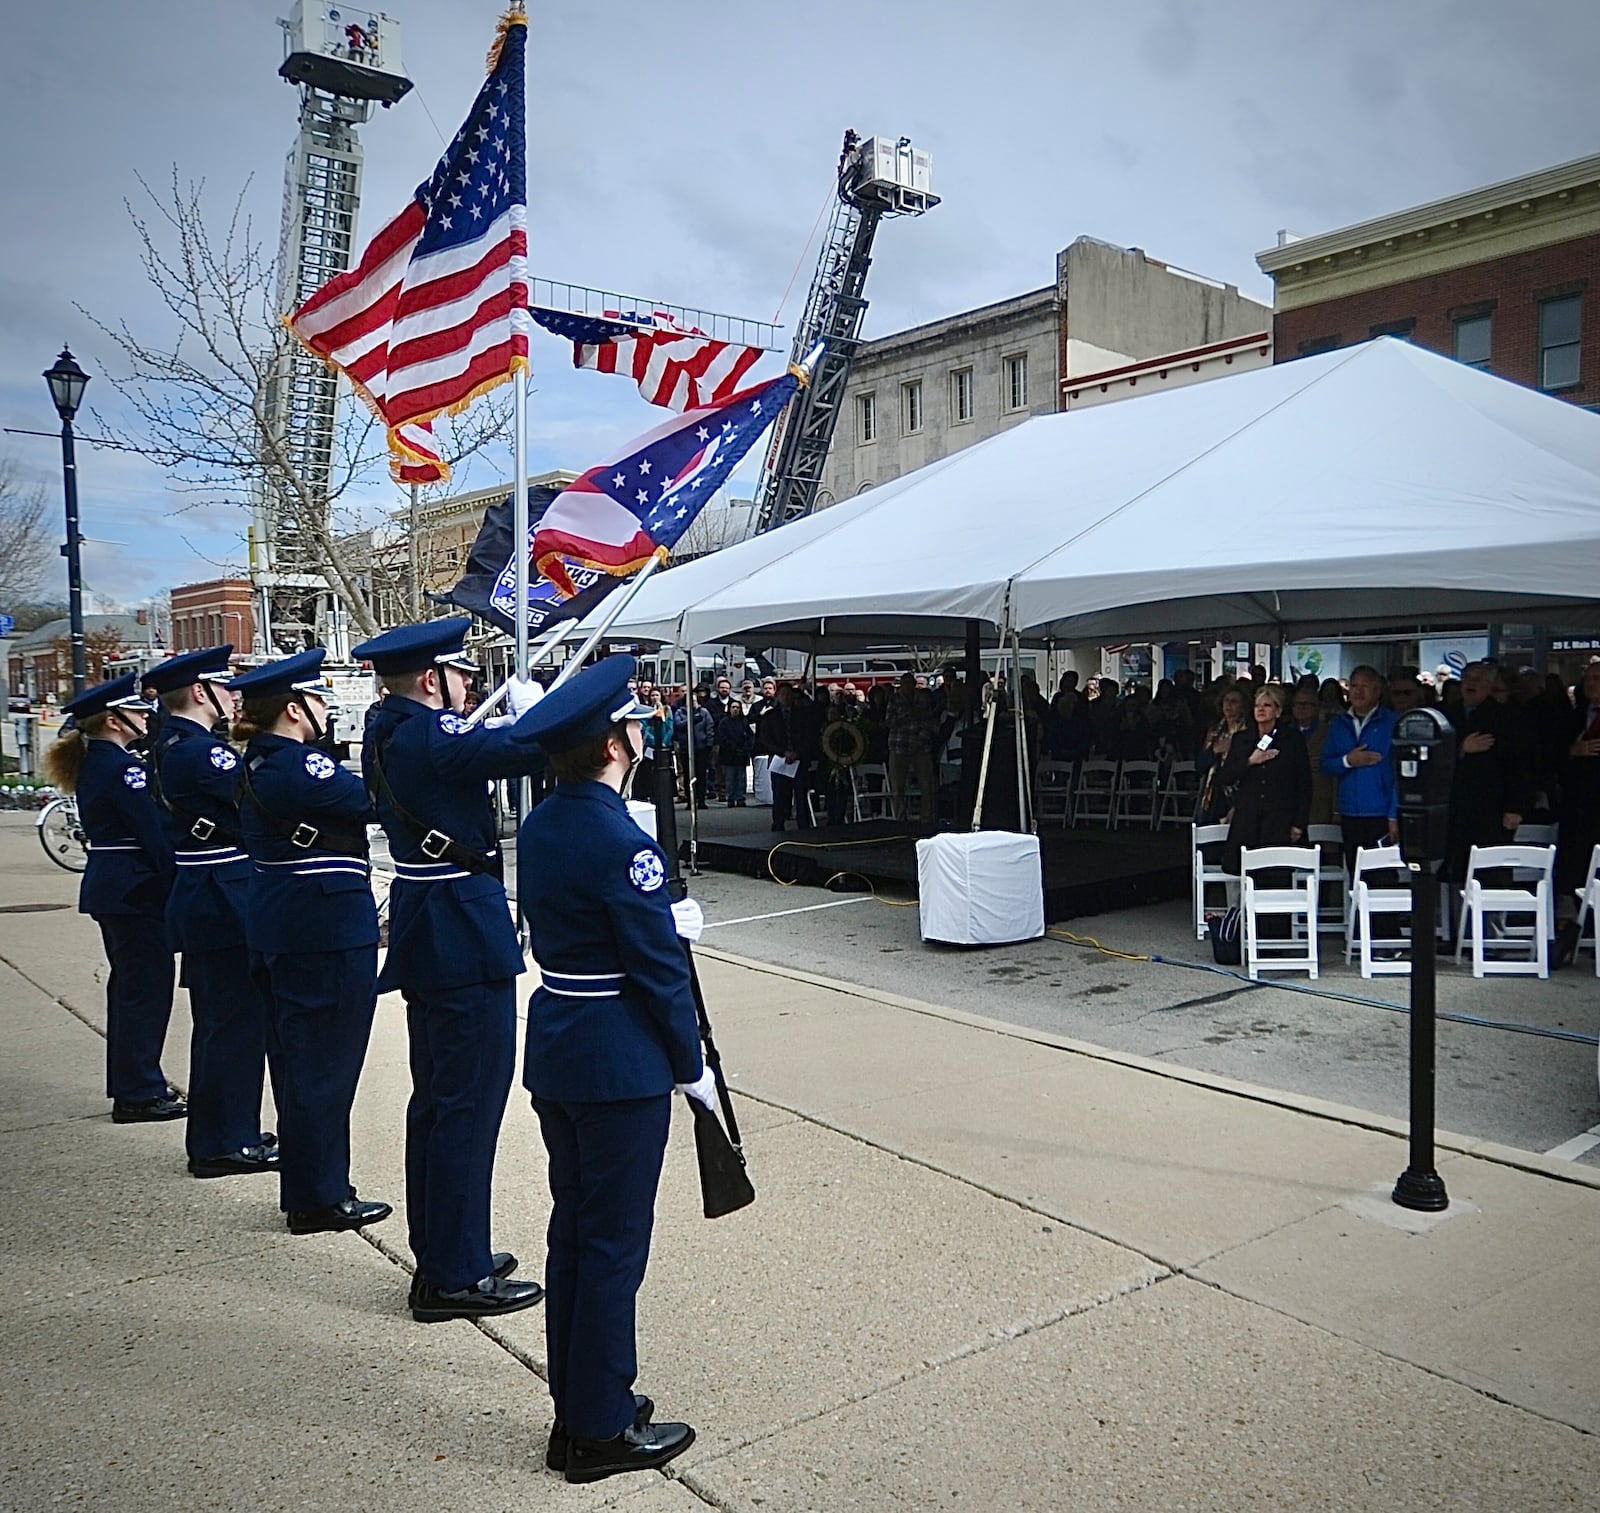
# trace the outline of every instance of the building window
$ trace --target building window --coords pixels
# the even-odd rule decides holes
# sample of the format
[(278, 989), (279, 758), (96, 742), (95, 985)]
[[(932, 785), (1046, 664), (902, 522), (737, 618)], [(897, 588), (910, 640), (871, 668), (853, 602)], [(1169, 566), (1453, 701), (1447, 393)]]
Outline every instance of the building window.
[(1298, 356), (1305, 357), (1322, 354), (1337, 349), (1341, 341), (1338, 334), (1317, 337), (1301, 342), (1298, 347)]
[(951, 372), (951, 415), (955, 423), (970, 422), (974, 417), (974, 404), (973, 369), (967, 368)]
[(856, 403), (857, 425), (857, 443), (863, 445), (875, 442), (877, 433), (876, 420), (875, 393), (865, 393), (858, 395)]
[(1027, 353), (1006, 357), (1003, 362), (1003, 384), (1002, 403), (1007, 411), (1018, 411), (1028, 407), (1027, 366)]
[(1388, 337), (1408, 341), (1412, 340), (1416, 321), (1414, 316), (1402, 319), (1373, 325), (1369, 331), (1370, 338)]
[(1539, 386), (1546, 390), (1558, 390), (1578, 386), (1580, 378), (1582, 296), (1575, 294), (1542, 302), (1539, 311)]
[(1454, 322), (1454, 356), (1457, 361), (1474, 368), (1487, 369), (1490, 365), (1492, 345), (1492, 314), (1484, 314), (1459, 320)]
[(902, 384), (902, 408), (903, 434), (910, 435), (919, 433), (923, 426), (923, 395), (922, 384), (920, 380)]

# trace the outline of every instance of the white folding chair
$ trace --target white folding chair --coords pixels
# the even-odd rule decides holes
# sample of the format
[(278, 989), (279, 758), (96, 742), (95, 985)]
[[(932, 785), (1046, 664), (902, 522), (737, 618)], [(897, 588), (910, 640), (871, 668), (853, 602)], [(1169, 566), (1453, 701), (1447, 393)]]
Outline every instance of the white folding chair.
[(1307, 843), (1318, 848), (1323, 860), (1319, 869), (1318, 910), (1318, 930), (1322, 933), (1341, 933), (1346, 931), (1349, 912), (1349, 883), (1344, 869), (1342, 828), (1336, 824), (1309, 825), (1305, 838)]
[(1103, 823), (1107, 828), (1111, 827), (1118, 768), (1116, 760), (1090, 759), (1079, 763), (1072, 800), (1073, 824), (1087, 821)]
[(1600, 843), (1592, 848), (1584, 886), (1575, 890), (1579, 903), (1577, 916), (1578, 938), (1573, 957), (1587, 948), (1595, 955), (1595, 975), (1600, 978), (1600, 927), (1596, 927), (1600, 919)]
[[(1534, 975), (1548, 977), (1550, 899), (1555, 848), (1508, 845), (1470, 848), (1466, 880), (1461, 892), (1461, 922), (1457, 938), (1456, 961), (1462, 961), (1470, 918), (1474, 976), (1499, 975)], [(1487, 888), (1481, 874), (1493, 870), (1513, 870), (1512, 880), (1508, 886)], [(1487, 915), (1532, 917), (1527, 925), (1512, 925), (1502, 918), (1498, 935), (1485, 926)]]
[(1035, 807), (1036, 816), (1041, 824), (1049, 820), (1059, 820), (1063, 827), (1071, 825), (1074, 771), (1072, 762), (1048, 759), (1039, 764), (1036, 774)]
[(1196, 764), (1192, 761), (1173, 761), (1168, 765), (1161, 791), (1156, 822), (1157, 830), (1169, 825), (1182, 825), (1192, 823), (1198, 798), (1199, 788)]
[(857, 782), (857, 807), (861, 820), (886, 819), (892, 816), (892, 796), (889, 790), (886, 765), (881, 763), (859, 763), (854, 769)]
[(1222, 888), (1223, 892), (1220, 909), (1225, 910), (1232, 903), (1239, 880), (1237, 875), (1226, 872), (1220, 861), (1212, 862), (1206, 859), (1202, 848), (1209, 846), (1220, 846), (1226, 842), (1229, 826), (1220, 824), (1206, 826), (1192, 825), (1191, 895), (1196, 938), (1202, 940), (1207, 937), (1208, 889)]
[(1110, 828), (1117, 828), (1124, 822), (1154, 829), (1159, 796), (1160, 764), (1153, 761), (1123, 761), (1120, 766), (1116, 782)]
[[(1244, 848), (1241, 859), (1244, 960), (1248, 976), (1258, 977), (1263, 970), (1305, 970), (1312, 979), (1318, 978), (1317, 888), (1321, 854), (1312, 847)], [(1287, 939), (1262, 939), (1259, 923), (1265, 918), (1284, 918), (1291, 927)], [(1289, 887), (1266, 887), (1255, 874), (1270, 871), (1288, 871), (1292, 875)]]
[[(1374, 959), (1371, 920), (1375, 914), (1409, 915), (1411, 911), (1411, 891), (1409, 886), (1380, 886), (1369, 879), (1373, 873), (1392, 872), (1403, 864), (1397, 847), (1363, 847), (1356, 852), (1354, 877), (1350, 890), (1350, 913), (1344, 960), (1350, 963), (1355, 945), (1359, 941), (1362, 977), (1369, 978), (1378, 975), (1410, 975), (1409, 955), (1397, 960)], [(1397, 938), (1381, 943), (1388, 947), (1400, 946), (1401, 941)]]

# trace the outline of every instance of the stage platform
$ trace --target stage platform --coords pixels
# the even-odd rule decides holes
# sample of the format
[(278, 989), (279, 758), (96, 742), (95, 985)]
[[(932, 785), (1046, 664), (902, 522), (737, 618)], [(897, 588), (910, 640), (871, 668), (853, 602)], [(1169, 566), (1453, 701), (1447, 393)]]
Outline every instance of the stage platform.
[[(725, 871), (820, 887), (833, 878), (832, 887), (839, 891), (861, 890), (869, 884), (889, 896), (914, 897), (916, 890), (916, 839), (933, 832), (913, 824), (883, 821), (773, 833), (766, 808), (730, 812), (718, 806), (700, 815), (697, 863), (702, 869)], [(1154, 832), (1144, 829), (1061, 828), (1053, 824), (1040, 832), (1045, 888), (1045, 916), (1048, 923), (1184, 896), (1189, 892), (1189, 833), (1186, 827)], [(679, 809), (680, 852), (688, 861), (687, 816)]]

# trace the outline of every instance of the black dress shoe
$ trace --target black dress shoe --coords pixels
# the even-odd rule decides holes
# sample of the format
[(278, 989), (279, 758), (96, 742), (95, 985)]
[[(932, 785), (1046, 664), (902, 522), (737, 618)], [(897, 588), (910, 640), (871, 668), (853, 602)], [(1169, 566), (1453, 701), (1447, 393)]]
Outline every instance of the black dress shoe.
[[(512, 1252), (491, 1252), (491, 1274), (495, 1277), (502, 1278), (509, 1277), (515, 1270), (518, 1264), (518, 1259)], [(415, 1307), (426, 1284), (418, 1274), (414, 1272), (408, 1293), (407, 1303), (409, 1307)]]
[[(566, 1468), (569, 1444), (569, 1437), (565, 1427), (559, 1419), (552, 1424), (546, 1454), (546, 1465), (551, 1470), (561, 1472)], [(634, 1428), (641, 1429), (648, 1425), (653, 1417), (655, 1406), (651, 1397), (635, 1393), (634, 1397), (635, 1409)]]
[(275, 1145), (270, 1147), (258, 1145), (246, 1147), (238, 1151), (211, 1158), (191, 1159), (188, 1163), (189, 1174), (198, 1178), (210, 1178), (276, 1172), (280, 1165), (280, 1155)]
[(417, 1322), (428, 1323), (462, 1319), (492, 1318), (529, 1308), (542, 1300), (545, 1291), (539, 1283), (511, 1278), (489, 1276), (465, 1289), (442, 1290), (425, 1283), (417, 1290), (416, 1299), (412, 1306), (412, 1315)]
[(182, 1099), (175, 1096), (163, 1096), (135, 1103), (113, 1102), (112, 1121), (119, 1124), (168, 1121), (188, 1117), (188, 1104)]
[(568, 1483), (585, 1483), (628, 1472), (653, 1469), (667, 1463), (688, 1449), (695, 1440), (695, 1432), (689, 1424), (673, 1422), (629, 1428), (611, 1440), (594, 1440), (573, 1436), (569, 1438), (565, 1477)]
[(356, 1229), (385, 1220), (393, 1213), (390, 1205), (381, 1202), (360, 1200), (352, 1197), (333, 1205), (306, 1211), (288, 1211), (287, 1218), (289, 1232), (298, 1235)]

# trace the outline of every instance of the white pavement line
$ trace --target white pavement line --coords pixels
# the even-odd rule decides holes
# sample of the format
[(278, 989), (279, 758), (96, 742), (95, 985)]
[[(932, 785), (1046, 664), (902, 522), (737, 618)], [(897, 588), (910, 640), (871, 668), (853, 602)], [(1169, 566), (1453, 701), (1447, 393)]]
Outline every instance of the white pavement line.
[(1554, 1159), (1574, 1161), (1579, 1159), (1596, 1146), (1600, 1146), (1600, 1123), (1585, 1132), (1546, 1152), (1547, 1157)]
[(708, 921), (703, 925), (704, 930), (753, 922), (758, 922), (775, 918), (872, 901), (872, 894), (864, 894), (840, 900), (726, 920)]

